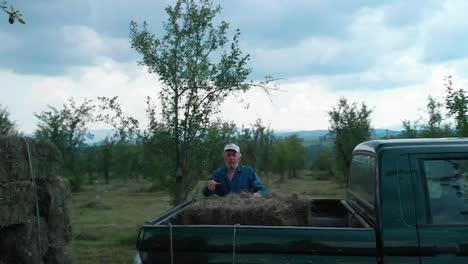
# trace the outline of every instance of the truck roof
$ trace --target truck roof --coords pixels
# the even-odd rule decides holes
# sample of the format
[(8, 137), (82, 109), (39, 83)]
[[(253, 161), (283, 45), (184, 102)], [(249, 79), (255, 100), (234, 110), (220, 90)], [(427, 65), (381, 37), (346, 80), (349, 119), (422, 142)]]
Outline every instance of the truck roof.
[(364, 151), (376, 153), (383, 149), (393, 147), (406, 147), (429, 146), (436, 146), (459, 145), (468, 145), (468, 138), (418, 138), (416, 139), (398, 139), (376, 140), (367, 141), (361, 143), (355, 147), (354, 151)]

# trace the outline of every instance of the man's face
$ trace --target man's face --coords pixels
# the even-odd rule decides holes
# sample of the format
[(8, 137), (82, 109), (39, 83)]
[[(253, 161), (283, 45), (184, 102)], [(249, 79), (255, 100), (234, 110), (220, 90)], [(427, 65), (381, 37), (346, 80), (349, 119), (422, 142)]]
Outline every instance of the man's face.
[(241, 154), (233, 150), (228, 150), (224, 152), (224, 161), (227, 168), (232, 169), (236, 169), (239, 163), (241, 156)]

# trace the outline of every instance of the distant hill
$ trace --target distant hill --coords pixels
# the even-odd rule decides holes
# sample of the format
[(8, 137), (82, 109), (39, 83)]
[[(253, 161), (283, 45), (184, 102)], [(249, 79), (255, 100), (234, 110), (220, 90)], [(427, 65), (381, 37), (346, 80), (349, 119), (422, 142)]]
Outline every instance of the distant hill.
[(98, 129), (94, 130), (89, 130), (90, 134), (94, 137), (85, 139), (85, 143), (90, 145), (98, 143), (104, 140), (107, 136), (111, 136), (113, 134), (113, 130), (111, 129)]
[[(283, 137), (287, 137), (295, 134), (296, 135), (304, 140), (304, 145), (309, 145), (306, 143), (318, 142), (320, 137), (326, 136), (328, 134), (328, 130), (309, 130), (307, 131), (297, 131), (277, 132), (276, 131), (275, 136), (282, 138)], [(384, 129), (374, 129), (371, 136), (373, 138), (382, 138), (388, 136), (396, 136), (398, 135), (402, 132), (400, 131)]]
[[(295, 134), (299, 137), (303, 139), (306, 146), (319, 142), (320, 137), (322, 137), (328, 134), (328, 130), (301, 130), (299, 131), (279, 131), (274, 133), (276, 137), (282, 138), (290, 136)], [(113, 130), (109, 129), (98, 129), (88, 131), (93, 135), (93, 139), (87, 139), (86, 142), (88, 144), (94, 144), (104, 140), (106, 136), (113, 134)], [(401, 131), (392, 130), (384, 129), (374, 129), (373, 131), (372, 138), (382, 138), (386, 136), (395, 136), (401, 133)]]

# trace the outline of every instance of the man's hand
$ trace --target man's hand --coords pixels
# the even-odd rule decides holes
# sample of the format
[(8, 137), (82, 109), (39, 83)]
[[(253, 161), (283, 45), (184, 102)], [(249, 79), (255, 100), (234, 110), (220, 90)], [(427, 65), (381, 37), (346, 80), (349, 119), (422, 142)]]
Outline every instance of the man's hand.
[(253, 197), (261, 197), (262, 195), (260, 193), (256, 192), (252, 194), (255, 196)]
[(222, 184), (213, 180), (209, 180), (211, 181), (208, 181), (207, 187), (210, 191), (214, 191), (216, 187), (217, 186)]

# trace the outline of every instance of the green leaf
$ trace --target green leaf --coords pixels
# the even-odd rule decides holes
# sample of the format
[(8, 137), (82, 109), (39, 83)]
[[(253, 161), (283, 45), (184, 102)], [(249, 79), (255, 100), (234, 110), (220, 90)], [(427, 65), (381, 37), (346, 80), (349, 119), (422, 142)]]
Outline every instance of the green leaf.
[(22, 18), (18, 18), (18, 21), (22, 24), (26, 24), (24, 20)]
[(11, 12), (14, 12), (14, 8), (13, 5), (10, 5), (10, 8)]

